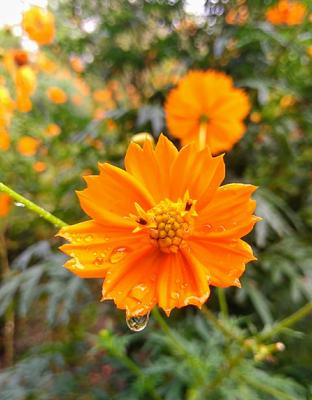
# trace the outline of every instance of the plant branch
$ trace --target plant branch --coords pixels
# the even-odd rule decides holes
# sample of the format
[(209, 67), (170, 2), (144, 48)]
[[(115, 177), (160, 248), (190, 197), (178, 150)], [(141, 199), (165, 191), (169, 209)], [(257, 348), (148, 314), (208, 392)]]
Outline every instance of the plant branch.
[(7, 186), (0, 182), (0, 193), (1, 191), (12, 197), (13, 199), (22, 204), (30, 210), (38, 214), (38, 215), (54, 225), (55, 226), (61, 228), (67, 225), (67, 224), (44, 209), (24, 197)]

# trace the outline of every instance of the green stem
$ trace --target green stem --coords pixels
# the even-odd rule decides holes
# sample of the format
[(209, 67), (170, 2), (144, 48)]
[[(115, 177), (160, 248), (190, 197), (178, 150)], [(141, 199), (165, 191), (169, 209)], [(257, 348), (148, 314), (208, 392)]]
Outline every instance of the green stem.
[(7, 193), (11, 197), (18, 202), (22, 204), (30, 210), (38, 214), (38, 215), (54, 225), (55, 226), (61, 228), (66, 226), (67, 224), (47, 211), (37, 205), (16, 192), (7, 186), (0, 182), (0, 191)]
[(229, 316), (228, 307), (225, 294), (225, 290), (221, 288), (217, 288), (218, 299), (219, 303), (220, 309), (221, 312), (223, 317), (226, 318)]
[(158, 323), (161, 329), (164, 333), (172, 342), (175, 346), (178, 351), (181, 355), (188, 356), (189, 354), (187, 350), (184, 347), (179, 341), (165, 321), (161, 315), (157, 307), (154, 307), (153, 311), (152, 309), (152, 314), (155, 319)]
[(272, 327), (269, 331), (261, 333), (260, 334), (256, 336), (256, 340), (259, 341), (263, 341), (272, 337), (279, 333), (286, 328), (287, 328), (293, 325), (310, 313), (312, 312), (312, 302), (309, 302), (292, 314), (279, 322)]

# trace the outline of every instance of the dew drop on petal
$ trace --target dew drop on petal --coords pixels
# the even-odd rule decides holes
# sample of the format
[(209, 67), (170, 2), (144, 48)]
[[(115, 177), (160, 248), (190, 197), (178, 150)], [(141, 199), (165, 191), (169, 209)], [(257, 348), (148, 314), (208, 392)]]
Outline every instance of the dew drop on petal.
[(124, 247), (117, 247), (119, 248), (115, 248), (111, 253), (110, 258), (110, 262), (114, 264), (119, 262), (125, 257), (127, 249)]
[(92, 235), (88, 235), (85, 237), (85, 241), (87, 242), (91, 242), (93, 240), (93, 236)]
[(139, 332), (143, 330), (147, 325), (149, 320), (149, 313), (146, 314), (142, 316), (131, 317), (126, 319), (126, 322), (129, 329), (135, 332)]

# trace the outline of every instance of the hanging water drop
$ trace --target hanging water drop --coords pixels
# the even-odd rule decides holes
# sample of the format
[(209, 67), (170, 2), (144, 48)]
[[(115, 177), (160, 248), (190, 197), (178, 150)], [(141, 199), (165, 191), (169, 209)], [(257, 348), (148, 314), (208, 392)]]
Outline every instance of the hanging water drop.
[(149, 320), (149, 313), (146, 314), (142, 316), (132, 317), (126, 319), (127, 327), (128, 325), (129, 329), (135, 332), (139, 332), (143, 330), (147, 325)]

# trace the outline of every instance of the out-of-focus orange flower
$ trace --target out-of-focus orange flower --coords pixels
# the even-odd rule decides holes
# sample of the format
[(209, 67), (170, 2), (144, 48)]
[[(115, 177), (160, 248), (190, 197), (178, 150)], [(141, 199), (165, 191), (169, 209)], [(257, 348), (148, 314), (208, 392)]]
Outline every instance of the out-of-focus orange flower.
[(181, 139), (182, 143), (186, 144), (195, 140), (200, 143), (201, 147), (208, 144), (213, 154), (230, 150), (237, 141), (241, 138), (244, 133), (246, 128), (243, 122), (249, 111), (250, 107), (249, 99), (243, 90), (234, 87), (232, 78), (221, 72), (211, 70), (206, 71), (191, 71), (184, 77), (180, 81), (177, 87), (169, 93), (165, 106), (166, 118), (168, 127), (172, 135)]
[(58, 87), (49, 87), (47, 91), (47, 97), (48, 97), (50, 101), (56, 104), (62, 104), (66, 102), (68, 97), (67, 98), (67, 94), (64, 91), (64, 90)]
[(17, 149), (19, 153), (25, 156), (31, 156), (35, 155), (40, 144), (39, 140), (30, 136), (22, 136), (17, 142)]
[(50, 124), (49, 124), (45, 130), (45, 134), (50, 137), (58, 136), (61, 132), (61, 129), (58, 124), (52, 123)]
[(230, 9), (226, 15), (225, 19), (227, 24), (232, 25), (242, 25), (246, 23), (248, 19), (249, 15), (248, 7), (245, 5), (238, 6), (240, 7)]
[(258, 123), (260, 122), (262, 118), (260, 113), (258, 112), (252, 112), (250, 115), (250, 120), (254, 123)]
[(222, 156), (213, 158), (208, 147), (200, 151), (195, 143), (184, 147), (179, 152), (169, 140), (161, 136), (155, 149), (149, 140), (142, 147), (134, 143), (130, 143), (125, 159), (126, 171), (108, 164), (99, 164), (100, 175), (84, 177), (89, 187), (78, 194), (82, 208), (91, 217), (89, 221), (62, 228), (58, 234), (72, 243), (61, 246), (61, 250), (72, 257), (64, 266), (82, 278), (104, 278), (102, 300), (113, 299), (118, 308), (125, 309), (128, 318), (146, 315), (157, 304), (169, 315), (172, 309), (186, 306), (191, 304), (200, 307), (208, 298), (210, 285), (221, 287), (235, 286), (240, 287), (239, 279), (245, 269), (245, 264), (255, 258), (249, 245), (240, 239), (251, 231), (258, 218), (253, 216), (255, 201), (250, 198), (256, 188), (252, 185), (238, 184), (220, 185), (224, 178), (225, 168)]
[(107, 89), (98, 89), (93, 92), (93, 97), (95, 101), (101, 103), (105, 103), (110, 102), (112, 98), (112, 94), (111, 90)]
[(13, 56), (15, 64), (20, 67), (25, 65), (28, 64), (29, 60), (28, 58), (28, 54), (27, 52), (23, 50), (17, 49), (18, 50), (13, 50)]
[(36, 6), (33, 6), (23, 14), (22, 26), (25, 32), (28, 34), (29, 38), (35, 41), (40, 45), (52, 44), (55, 36), (55, 20), (53, 14), (47, 10), (41, 8)]
[(5, 151), (7, 151), (9, 149), (10, 145), (10, 137), (6, 129), (0, 127), (0, 150)]
[(108, 119), (107, 122), (107, 127), (109, 132), (110, 132), (114, 131), (117, 127), (117, 125), (115, 121), (111, 119)]
[(32, 103), (31, 102), (30, 97), (35, 91), (37, 82), (36, 75), (32, 68), (28, 65), (24, 65), (16, 70), (15, 81), (17, 96), (16, 102), (18, 110), (22, 112), (27, 112), (31, 111), (32, 107)]
[(7, 127), (10, 123), (15, 107), (15, 103), (12, 99), (8, 90), (5, 86), (0, 86), (0, 127)]
[(312, 57), (312, 45), (307, 48), (307, 52), (310, 57)]
[(288, 108), (292, 106), (296, 103), (296, 99), (294, 95), (288, 94), (283, 96), (280, 101), (280, 105), (282, 109)]
[(34, 171), (38, 172), (39, 173), (43, 172), (45, 171), (47, 167), (46, 163), (41, 161), (38, 161), (34, 163), (33, 166)]
[(266, 17), (267, 21), (275, 25), (283, 25), (283, 24), (291, 26), (292, 25), (296, 25), (301, 24), (305, 16), (307, 10), (304, 4), (298, 1), (286, 0), (280, 0), (277, 4), (269, 8), (266, 13)]
[(81, 59), (77, 56), (71, 56), (70, 59), (70, 63), (72, 68), (75, 72), (80, 73), (84, 71), (84, 65)]
[(10, 196), (5, 193), (0, 193), (0, 217), (3, 217), (7, 216), (10, 210), (11, 203), (11, 199)]

